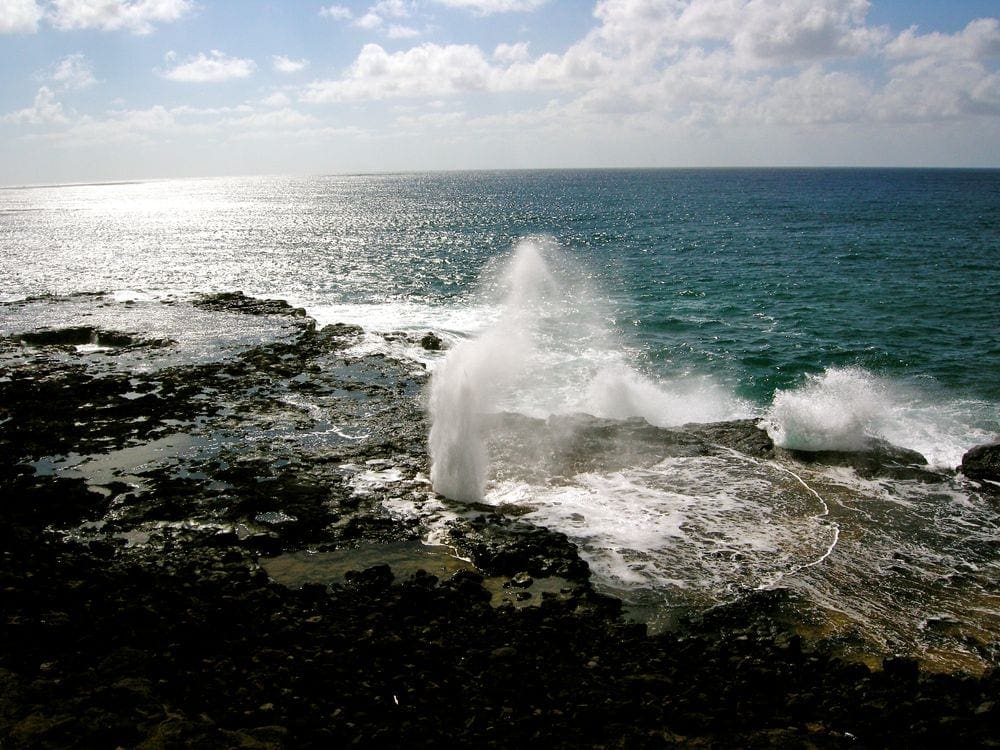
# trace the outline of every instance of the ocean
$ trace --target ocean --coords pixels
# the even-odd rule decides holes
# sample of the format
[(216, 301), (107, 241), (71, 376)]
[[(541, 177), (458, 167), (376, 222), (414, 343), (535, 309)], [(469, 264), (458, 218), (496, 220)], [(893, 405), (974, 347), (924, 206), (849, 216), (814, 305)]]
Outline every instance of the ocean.
[[(762, 589), (787, 587), (808, 604), (817, 633), (867, 642), (874, 651), (916, 653), (947, 668), (989, 663), (1000, 636), (1000, 507), (987, 490), (954, 472), (965, 451), (1000, 434), (1000, 170), (718, 169), (486, 172), (207, 179), (0, 189), (0, 300), (98, 290), (132, 301), (234, 289), (303, 306), (319, 323), (354, 322), (367, 331), (358, 353), (381, 353), (433, 371), (427, 394), (433, 487), (452, 501), (386, 509), (419, 515), (432, 542), (466, 503), (518, 509), (525, 519), (561, 530), (579, 545), (599, 584), (652, 623)], [(785, 455), (766, 460), (723, 449), (649, 451), (649, 435), (620, 430), (613, 452), (548, 461), (593, 426), (579, 415), (684, 433), (687, 425), (751, 419), (789, 450), (869, 452), (886, 443), (923, 454), (928, 470), (882, 474)], [(446, 344), (442, 352), (428, 351), (391, 332), (434, 333)]]

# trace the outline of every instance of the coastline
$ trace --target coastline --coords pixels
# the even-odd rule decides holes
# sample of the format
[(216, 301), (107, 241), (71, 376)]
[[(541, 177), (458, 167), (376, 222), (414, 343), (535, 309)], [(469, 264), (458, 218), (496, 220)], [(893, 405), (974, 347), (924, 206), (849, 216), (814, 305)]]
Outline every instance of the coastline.
[(383, 564), (290, 588), (269, 577), (267, 561), (297, 551), (365, 550), (420, 541), (419, 523), (392, 508), (440, 505), (427, 484), (426, 421), (420, 398), (427, 375), (379, 355), (345, 359), (343, 353), (362, 333), (350, 325), (317, 328), (302, 312), (282, 302), (224, 294), (146, 311), (153, 317), (202, 320), (209, 335), (182, 340), (135, 330), (138, 310), (94, 294), (38, 301), (57, 306), (71, 299), (99, 323), (21, 332), (2, 342), (3, 568), (4, 645), (0, 662), (0, 742), (11, 747), (166, 746), (309, 747), (446, 743), (506, 747), (518, 745), (856, 747), (997, 744), (999, 676), (995, 668), (978, 675), (930, 673), (908, 658), (886, 658), (880, 670), (842, 659), (828, 643), (806, 641), (779, 617), (790, 591), (764, 591), (688, 619), (655, 636), (621, 618), (621, 602), (594, 590), (586, 563), (568, 538), (485, 506), (456, 514), (450, 540), (476, 569), (401, 576)]

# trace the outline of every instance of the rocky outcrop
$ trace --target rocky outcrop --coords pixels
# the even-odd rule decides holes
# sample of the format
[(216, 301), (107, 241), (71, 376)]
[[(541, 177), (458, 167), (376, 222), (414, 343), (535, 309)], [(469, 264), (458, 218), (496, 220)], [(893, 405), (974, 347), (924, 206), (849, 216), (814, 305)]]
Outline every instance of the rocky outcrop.
[(283, 315), (301, 318), (306, 318), (306, 311), (302, 308), (295, 308), (284, 300), (272, 299), (264, 299), (247, 296), (241, 291), (205, 294), (193, 302), (196, 307), (213, 311), (224, 311), (255, 315)]
[(964, 454), (960, 468), (963, 474), (972, 479), (1000, 482), (1000, 441), (994, 443), (976, 446)]
[(864, 451), (809, 451), (781, 449), (784, 453), (804, 463), (849, 467), (854, 469), (860, 477), (871, 478), (881, 476), (931, 482), (942, 481), (943, 475), (929, 470), (926, 458), (919, 452), (893, 445), (886, 441), (872, 439)]
[(420, 344), (423, 349), (430, 351), (439, 351), (444, 348), (444, 343), (442, 339), (433, 332), (429, 332), (420, 339)]

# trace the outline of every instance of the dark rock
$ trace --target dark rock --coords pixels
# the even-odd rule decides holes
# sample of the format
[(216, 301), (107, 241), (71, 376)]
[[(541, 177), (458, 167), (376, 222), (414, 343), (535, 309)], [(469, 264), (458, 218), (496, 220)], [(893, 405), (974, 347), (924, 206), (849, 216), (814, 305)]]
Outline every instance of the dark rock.
[(261, 299), (245, 295), (242, 291), (205, 294), (193, 302), (195, 306), (206, 310), (234, 312), (253, 315), (283, 315), (300, 318), (306, 317), (306, 311), (302, 308), (294, 308), (286, 300), (272, 299)]
[(469, 555), (477, 567), (492, 575), (504, 575), (513, 576), (521, 573), (536, 577), (559, 576), (572, 580), (586, 580), (589, 576), (589, 567), (578, 555), (576, 547), (564, 534), (499, 516), (478, 516), (467, 523), (454, 523), (449, 536), (458, 549)]
[(432, 351), (438, 351), (442, 349), (444, 343), (441, 338), (432, 332), (429, 332), (420, 339), (420, 344), (425, 350)]
[(885, 658), (882, 665), (884, 674), (889, 677), (895, 680), (916, 681), (919, 675), (919, 664), (915, 659), (900, 657)]
[(169, 339), (142, 337), (132, 333), (127, 333), (86, 326), (75, 326), (66, 328), (40, 329), (23, 333), (15, 337), (23, 344), (35, 347), (71, 347), (93, 345), (115, 349), (158, 348), (172, 345), (176, 342)]
[[(29, 363), (0, 372), (0, 607), (0, 747), (449, 747), (995, 747), (1000, 672), (974, 676), (925, 672), (909, 660), (887, 660), (881, 672), (842, 661), (832, 645), (801, 638), (783, 623), (796, 595), (784, 590), (754, 592), (654, 636), (620, 619), (621, 601), (595, 591), (577, 548), (563, 535), (491, 512), (454, 521), (450, 541), (482, 571), (396, 579), (385, 565), (292, 590), (270, 580), (258, 557), (286, 550), (328, 551), (421, 537), (420, 524), (387, 516), (381, 503), (415, 489), (408, 482), (427, 467), (419, 382), (390, 360), (345, 356), (361, 329), (338, 325), (315, 332), (302, 325), (294, 339), (262, 344), (217, 363), (95, 376), (92, 361), (41, 343)], [(527, 457), (547, 467), (614, 466), (616, 439), (627, 435), (645, 461), (730, 449), (766, 456), (770, 444), (750, 422), (663, 431), (640, 420), (599, 420), (582, 416), (543, 421), (499, 416), (497, 429), (567, 439), (558, 450), (525, 442)], [(68, 454), (101, 456), (113, 478), (98, 487), (60, 475)], [(512, 580), (540, 606), (494, 608), (483, 572)], [(359, 488), (354, 480), (365, 467), (396, 467), (404, 480)], [(237, 294), (214, 302), (220, 310), (286, 314)], [(145, 450), (165, 451), (168, 460), (114, 468), (111, 462)], [(548, 575), (568, 579), (559, 593), (536, 590)], [(327, 433), (327, 420), (351, 436)], [(19, 343), (0, 343), (23, 354)]]
[(534, 581), (529, 574), (522, 572), (517, 574), (511, 579), (510, 584), (511, 586), (523, 588), (530, 587), (534, 582)]
[(734, 449), (751, 456), (762, 457), (769, 457), (773, 455), (774, 444), (767, 432), (759, 427), (756, 421), (747, 419), (716, 423), (686, 425), (685, 430), (697, 435), (712, 443)]
[(499, 660), (507, 660), (517, 658), (517, 649), (511, 646), (503, 646), (495, 649), (491, 652), (491, 658)]
[(373, 590), (384, 590), (388, 588), (394, 579), (394, 575), (389, 565), (385, 564), (380, 564), (366, 569), (363, 571), (348, 571), (345, 575), (345, 580), (350, 584), (357, 587)]
[(927, 469), (927, 459), (917, 451), (895, 446), (883, 440), (872, 439), (864, 451), (821, 451), (783, 450), (790, 456), (805, 463), (815, 463), (831, 466), (841, 466), (853, 468), (862, 478), (873, 478), (880, 476), (929, 482), (941, 481), (943, 476)]
[(972, 479), (1000, 482), (1000, 442), (974, 447), (964, 454), (960, 468), (961, 472), (966, 476)]
[(21, 342), (30, 346), (72, 346), (96, 343), (97, 332), (93, 327), (76, 327), (53, 329), (43, 329), (25, 333), (20, 335)]

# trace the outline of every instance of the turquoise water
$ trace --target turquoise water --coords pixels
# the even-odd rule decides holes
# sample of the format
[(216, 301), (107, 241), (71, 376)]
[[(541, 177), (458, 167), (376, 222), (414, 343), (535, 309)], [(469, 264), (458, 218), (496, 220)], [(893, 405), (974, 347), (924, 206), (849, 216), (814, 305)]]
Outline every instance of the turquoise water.
[(1000, 401), (1000, 312), (1000, 172), (925, 170), (659, 170), (429, 174), (282, 179), (204, 180), (0, 191), (0, 241), (5, 249), (0, 289), (7, 296), (53, 291), (137, 289), (244, 289), (249, 292), (291, 295), (311, 305), (410, 302), (436, 307), (474, 303), (482, 270), (523, 236), (540, 233), (553, 236), (595, 281), (595, 293), (608, 299), (615, 326), (653, 372), (706, 371), (728, 379), (745, 397), (765, 403), (773, 393), (827, 367), (857, 365), (880, 374), (930, 380), (962, 397)]

